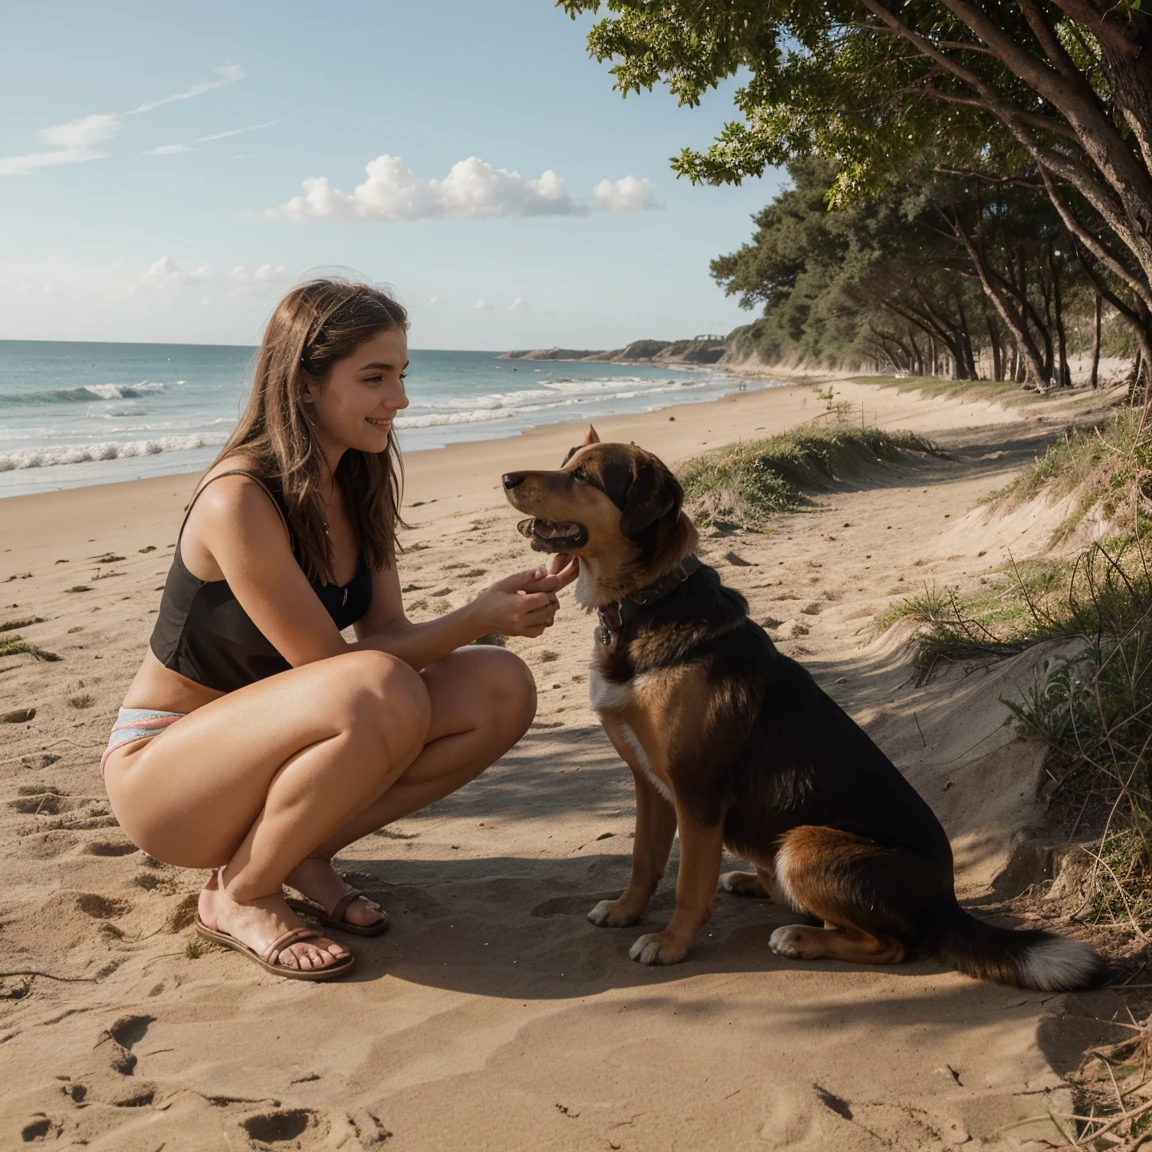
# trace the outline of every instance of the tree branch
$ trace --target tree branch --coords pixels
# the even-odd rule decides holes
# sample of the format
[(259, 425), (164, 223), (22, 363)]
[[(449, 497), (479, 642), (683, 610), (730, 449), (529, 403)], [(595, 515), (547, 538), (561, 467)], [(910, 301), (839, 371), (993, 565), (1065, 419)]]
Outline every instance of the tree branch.
[(1052, 0), (1052, 3), (1074, 22), (1087, 28), (1096, 39), (1106, 44), (1114, 51), (1131, 61), (1137, 59), (1141, 52), (1141, 46), (1130, 41), (1117, 26), (1111, 23), (1086, 0)]
[(1135, 276), (1095, 237), (1086, 228), (1071, 211), (1059, 195), (1046, 170), (1041, 168), (1042, 177), (1049, 198), (1069, 231), (1110, 271), (1125, 283), (1141, 298), (1148, 307), (1152, 309), (1152, 291)]
[(1082, 79), (1082, 75), (1055, 35), (1054, 31), (1047, 23), (1036, 7), (1034, 0), (1017, 0), (1018, 5), (1022, 11), (1035, 37), (1054, 68), (1067, 80), (1075, 84), (1077, 80)]
[[(1080, 146), (1080, 139), (1077, 133), (1069, 126), (1020, 108), (1013, 108), (1011, 113), (1017, 121), (1039, 129), (1055, 133)], [(938, 98), (952, 104), (974, 107), (997, 114), (985, 99), (959, 97), (931, 86), (930, 90)]]

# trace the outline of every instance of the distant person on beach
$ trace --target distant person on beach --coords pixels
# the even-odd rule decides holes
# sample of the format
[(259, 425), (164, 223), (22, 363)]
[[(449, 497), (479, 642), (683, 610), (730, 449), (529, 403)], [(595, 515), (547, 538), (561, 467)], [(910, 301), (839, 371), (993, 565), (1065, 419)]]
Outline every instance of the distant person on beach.
[[(305, 907), (326, 927), (367, 937), (387, 927), (386, 913), (339, 878), (330, 860), (348, 844), (461, 788), (507, 751), (527, 731), (537, 705), (533, 677), (520, 658), (496, 646), (467, 646), (487, 633), (538, 637), (554, 620), (560, 590), (577, 572), (523, 571), (500, 580), (468, 605), (416, 625), (405, 619), (396, 561), (401, 475), (393, 420), (408, 403), (403, 382), (408, 361), (405, 310), (385, 293), (366, 285), (319, 279), (291, 291), (276, 308), (260, 346), (250, 400), (232, 436), (194, 493), (182, 526), (148, 652), (126, 695), (101, 765), (113, 811), (128, 836), (151, 856), (176, 866), (214, 870), (199, 898), (197, 930), (281, 976), (323, 980), (349, 972), (355, 960), (349, 950), (303, 925), (282, 892), (285, 883), (306, 897)], [(340, 634), (351, 625), (358, 640), (350, 644)]]

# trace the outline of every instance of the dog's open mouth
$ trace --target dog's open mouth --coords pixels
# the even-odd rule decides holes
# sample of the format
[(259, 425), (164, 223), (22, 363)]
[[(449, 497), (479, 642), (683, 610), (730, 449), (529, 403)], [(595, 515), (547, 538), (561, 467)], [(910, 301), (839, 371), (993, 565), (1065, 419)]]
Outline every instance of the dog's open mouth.
[(517, 527), (519, 532), (530, 539), (534, 550), (557, 553), (565, 552), (583, 546), (588, 541), (588, 533), (585, 527), (577, 523), (558, 523), (536, 517), (526, 519), (518, 523)]

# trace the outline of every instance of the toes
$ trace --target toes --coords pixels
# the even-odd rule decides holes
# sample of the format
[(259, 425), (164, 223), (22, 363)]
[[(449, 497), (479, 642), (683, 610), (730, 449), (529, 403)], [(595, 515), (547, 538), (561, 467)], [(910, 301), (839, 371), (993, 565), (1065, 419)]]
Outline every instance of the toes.
[(687, 955), (688, 949), (682, 945), (659, 934), (649, 934), (639, 937), (632, 946), (629, 953), (630, 957), (637, 962), (649, 965), (667, 965), (681, 962)]
[(586, 915), (590, 921), (598, 926), (621, 927), (635, 923), (639, 917), (619, 908), (618, 901), (608, 900), (602, 900)]
[(793, 925), (776, 929), (769, 938), (769, 946), (772, 951), (781, 956), (792, 959), (808, 959), (804, 945), (804, 935), (802, 929), (798, 926)]
[(590, 921), (596, 925), (603, 926), (607, 924), (611, 915), (613, 902), (609, 900), (602, 900), (587, 914)]

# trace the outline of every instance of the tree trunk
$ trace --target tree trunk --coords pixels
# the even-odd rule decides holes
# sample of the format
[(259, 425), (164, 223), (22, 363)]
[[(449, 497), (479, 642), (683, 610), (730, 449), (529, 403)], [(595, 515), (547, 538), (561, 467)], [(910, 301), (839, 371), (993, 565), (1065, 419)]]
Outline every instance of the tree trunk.
[(984, 312), (986, 325), (989, 333), (992, 359), (992, 370), (993, 380), (998, 382), (1003, 379), (1002, 372), (1002, 354), (999, 336), (993, 317), (989, 314), (985, 308)]
[(1091, 359), (1090, 382), (1091, 388), (1095, 390), (1099, 387), (1099, 369), (1101, 334), (1102, 300), (1100, 292), (1096, 290), (1095, 295), (1093, 337)]
[[(1026, 293), (1026, 282), (1018, 287), (1010, 285), (989, 265), (982, 248), (978, 246), (958, 219), (953, 217), (949, 222), (968, 254), (986, 295), (1015, 339), (1017, 347), (1026, 367), (1027, 376), (1036, 387), (1046, 388), (1047, 380), (1038, 350), (1028, 329), (1026, 299), (1020, 299), (1020, 293)], [(1022, 279), (1026, 274), (1022, 255), (1020, 261), (1020, 274)]]
[(1054, 310), (1059, 358), (1059, 386), (1063, 388), (1071, 387), (1072, 383), (1070, 367), (1068, 363), (1066, 329), (1064, 324), (1063, 303), (1059, 267), (1052, 258), (1050, 248), (1050, 260), (1052, 264)]

